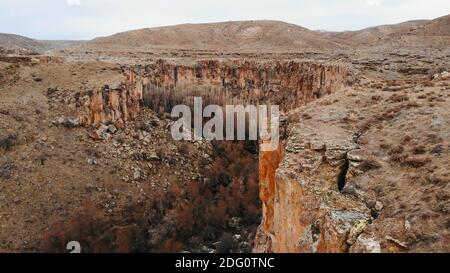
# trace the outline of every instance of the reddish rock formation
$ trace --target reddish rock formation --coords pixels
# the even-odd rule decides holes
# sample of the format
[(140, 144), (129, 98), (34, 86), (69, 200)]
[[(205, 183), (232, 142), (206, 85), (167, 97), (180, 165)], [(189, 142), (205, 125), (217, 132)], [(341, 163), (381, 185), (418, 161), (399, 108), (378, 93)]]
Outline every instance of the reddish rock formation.
[(167, 87), (218, 86), (247, 101), (253, 102), (270, 99), (272, 103), (281, 105), (284, 110), (292, 109), (340, 89), (345, 86), (348, 72), (347, 67), (339, 64), (324, 64), (319, 62), (301, 61), (280, 62), (276, 61), (268, 62), (252, 62), (230, 61), (222, 62), (214, 60), (203, 60), (192, 66), (176, 65), (161, 60), (153, 64), (136, 68), (135, 72), (145, 78), (148, 83), (154, 86)]
[(255, 240), (254, 252), (389, 252), (448, 252), (449, 235), (448, 230), (448, 196), (445, 192), (448, 187), (448, 171), (444, 166), (448, 156), (448, 132), (445, 121), (450, 119), (445, 111), (449, 99), (432, 99), (437, 103), (432, 106), (422, 103), (427, 94), (433, 94), (437, 89), (431, 86), (419, 91), (409, 91), (406, 85), (402, 97), (383, 88), (339, 92), (300, 108), (291, 114), (288, 120), (285, 144), (282, 150), (283, 158), (279, 162), (279, 153), (261, 153), (261, 196), (264, 206), (262, 223)]
[(125, 83), (122, 83), (115, 87), (106, 86), (89, 91), (84, 98), (84, 103), (83, 107), (85, 114), (80, 119), (80, 123), (83, 125), (87, 125), (112, 122), (118, 124), (122, 123), (131, 119), (135, 119), (141, 110), (143, 99), (143, 80), (133, 72), (129, 71), (127, 73), (127, 79)]
[(300, 123), (294, 123), (289, 126), (289, 132), (286, 147), (276, 152), (268, 153), (262, 153), (260, 159), (260, 180), (261, 198), (263, 202), (263, 220), (258, 232), (255, 243), (255, 252), (286, 252), (290, 253), (307, 252), (333, 252), (338, 253), (348, 251), (347, 241), (349, 232), (358, 221), (370, 221), (370, 211), (365, 205), (339, 193), (338, 188), (339, 177), (346, 165), (346, 153), (358, 147), (350, 132), (337, 128), (331, 132), (326, 128), (303, 127)]
[(265, 152), (261, 152), (259, 163), (259, 173), (260, 175), (259, 180), (260, 194), (260, 198), (263, 203), (263, 214), (265, 217), (261, 226), (263, 231), (270, 233), (273, 227), (274, 223), (274, 203), (276, 191), (275, 178), (275, 173), (278, 168), (280, 163), (282, 159), (282, 150), (281, 146), (275, 151)]

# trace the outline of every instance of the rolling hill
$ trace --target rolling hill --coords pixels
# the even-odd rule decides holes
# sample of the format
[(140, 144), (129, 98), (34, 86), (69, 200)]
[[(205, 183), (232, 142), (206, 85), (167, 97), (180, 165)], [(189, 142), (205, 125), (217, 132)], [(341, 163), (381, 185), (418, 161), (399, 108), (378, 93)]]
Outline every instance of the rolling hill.
[(261, 20), (257, 21), (235, 21), (215, 23), (195, 24), (188, 24), (133, 30), (116, 34), (109, 36), (96, 38), (90, 41), (51, 41), (37, 40), (13, 34), (0, 34), (0, 47), (18, 49), (24, 49), (42, 53), (49, 50), (57, 50), (67, 48), (78, 48), (76, 50), (147, 52), (170, 50), (195, 50), (221, 52), (244, 52), (267, 53), (314, 51), (364, 46), (391, 46), (396, 44), (404, 47), (417, 46), (421, 47), (450, 44), (450, 14), (430, 21), (424, 20), (409, 21), (397, 24), (377, 26), (355, 31), (333, 32), (313, 31), (300, 26), (280, 21)]
[(213, 50), (222, 51), (239, 51), (246, 52), (250, 51), (265, 52), (294, 51), (309, 49), (338, 48), (339, 44), (324, 37), (321, 34), (296, 25), (278, 21), (239, 21), (235, 22), (212, 23), (206, 24), (188, 24), (164, 27), (151, 28), (136, 30), (117, 34), (110, 36), (95, 39), (82, 46), (89, 49), (134, 50), (146, 51), (148, 50), (167, 49)]
[(42, 53), (48, 50), (63, 49), (63, 48), (72, 47), (80, 45), (84, 41), (76, 41), (54, 40), (38, 40), (14, 34), (10, 34), (0, 33), (0, 47), (8, 49), (15, 49), (31, 51)]

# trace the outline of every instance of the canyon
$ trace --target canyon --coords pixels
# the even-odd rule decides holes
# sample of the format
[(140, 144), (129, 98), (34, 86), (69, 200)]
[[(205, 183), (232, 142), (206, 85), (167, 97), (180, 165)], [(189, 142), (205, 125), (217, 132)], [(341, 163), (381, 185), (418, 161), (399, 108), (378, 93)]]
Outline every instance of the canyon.
[[(292, 109), (338, 90), (345, 86), (348, 72), (344, 65), (331, 65), (313, 62), (289, 62), (259, 63), (241, 62), (222, 63), (218, 61), (201, 61), (192, 66), (181, 66), (169, 64), (162, 60), (148, 66), (122, 67), (127, 79), (113, 86), (106, 85), (102, 87), (73, 94), (72, 101), (79, 106), (81, 112), (85, 111), (85, 116), (79, 118), (82, 125), (87, 125), (119, 121), (121, 122), (136, 118), (141, 109), (145, 93), (152, 88), (173, 88), (179, 85), (187, 89), (194, 87), (199, 89), (213, 86), (225, 89), (247, 102), (263, 102), (269, 98), (276, 104), (280, 104), (287, 110)], [(291, 102), (284, 102), (289, 95)]]
[[(1, 130), (0, 173), (0, 252), (65, 251), (64, 241), (76, 237), (91, 252), (155, 251), (160, 252), (352, 253), (449, 252), (449, 205), (450, 111), (450, 55), (448, 29), (449, 20), (447, 16), (429, 22), (423, 21), (346, 33), (321, 33), (281, 22), (259, 21), (179, 26), (136, 31), (92, 40), (79, 46), (41, 53), (16, 48), (0, 50), (0, 126)], [(263, 152), (247, 143), (219, 144), (203, 140), (179, 142), (170, 137), (170, 109), (177, 104), (191, 105), (194, 96), (201, 96), (206, 104), (277, 104), (282, 111), (281, 144), (277, 151)], [(235, 47), (224, 47), (223, 37), (237, 41)], [(209, 41), (205, 38), (210, 31), (220, 32)]]

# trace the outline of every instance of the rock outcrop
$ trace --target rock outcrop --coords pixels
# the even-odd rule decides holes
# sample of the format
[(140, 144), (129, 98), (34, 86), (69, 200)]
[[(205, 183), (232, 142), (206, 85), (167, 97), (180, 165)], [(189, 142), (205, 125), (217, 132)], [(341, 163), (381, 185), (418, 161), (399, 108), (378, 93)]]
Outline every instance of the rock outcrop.
[(106, 85), (102, 87), (98, 87), (73, 94), (71, 100), (75, 101), (79, 113), (79, 124), (85, 126), (90, 125), (94, 125), (102, 123), (109, 123), (122, 124), (127, 121), (135, 119), (142, 109), (143, 101), (143, 86), (142, 79), (137, 75), (131, 71), (126, 71), (126, 81), (115, 83), (112, 85)]
[(371, 221), (370, 210), (362, 203), (339, 193), (340, 184), (348, 169), (347, 153), (358, 148), (353, 133), (340, 128), (334, 128), (330, 131), (325, 126), (321, 130), (313, 126), (303, 126), (300, 122), (289, 125), (288, 139), (285, 147), (276, 152), (262, 152), (260, 158), (260, 184), (261, 198), (264, 204), (263, 215), (264, 219), (259, 229), (255, 245), (255, 252), (285, 252), (294, 253), (303, 252), (307, 253), (316, 252), (347, 252), (347, 235), (358, 222), (365, 223)]
[[(445, 110), (448, 105), (448, 89), (440, 89), (441, 94), (433, 96), (437, 89), (432, 86), (415, 92), (406, 90), (400, 93), (381, 87), (377, 89), (353, 90), (339, 92), (300, 108), (291, 114), (288, 120), (286, 140), (278, 152), (267, 153), (262, 152), (260, 156), (260, 195), (264, 206), (263, 217), (255, 242), (254, 252), (287, 252), (291, 253), (306, 252), (358, 252), (448, 252), (449, 233), (448, 228), (448, 197), (449, 173), (443, 163), (449, 151), (447, 114)], [(434, 102), (431, 106), (425, 100)]]

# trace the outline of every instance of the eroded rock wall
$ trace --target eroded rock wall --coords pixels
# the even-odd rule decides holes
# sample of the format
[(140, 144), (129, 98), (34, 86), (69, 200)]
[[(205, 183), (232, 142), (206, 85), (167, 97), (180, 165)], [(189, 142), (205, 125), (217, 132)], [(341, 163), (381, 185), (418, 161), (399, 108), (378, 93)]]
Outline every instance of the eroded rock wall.
[(134, 71), (145, 79), (149, 84), (162, 87), (170, 87), (179, 86), (183, 87), (194, 86), (217, 86), (223, 88), (224, 92), (229, 91), (235, 96), (239, 97), (246, 101), (250, 102), (270, 100), (273, 104), (278, 104), (285, 110), (292, 109), (338, 90), (346, 85), (348, 68), (341, 64), (327, 64), (310, 61), (291, 61), (287, 62), (275, 61), (270, 62), (230, 61), (222, 61), (210, 60), (200, 61), (194, 65), (176, 65), (161, 60), (153, 64), (136, 67)]
[(193, 88), (200, 88), (205, 85), (223, 88), (223, 92), (231, 92), (233, 97), (238, 97), (247, 102), (256, 102), (269, 100), (274, 104), (279, 104), (285, 110), (298, 107), (325, 95), (341, 89), (345, 86), (348, 71), (346, 66), (340, 65), (328, 65), (316, 62), (274, 62), (264, 63), (235, 61), (231, 62), (211, 61), (200, 61), (194, 65), (177, 65), (161, 60), (155, 63), (143, 66), (125, 67), (126, 80), (123, 82), (96, 88), (85, 92), (76, 99), (80, 100), (82, 113), (80, 123), (84, 125), (113, 122), (124, 122), (137, 116), (143, 105), (144, 92), (148, 86), (171, 88), (178, 86)]
[(260, 161), (260, 185), (261, 197), (264, 206), (263, 213), (263, 220), (258, 232), (255, 243), (255, 252), (309, 253), (316, 252), (330, 252), (339, 253), (348, 251), (348, 233), (358, 221), (368, 222), (371, 218), (369, 209), (363, 204), (339, 193), (339, 177), (347, 166), (347, 153), (358, 148), (352, 133), (338, 128), (330, 132), (312, 127), (304, 127), (299, 123), (290, 126), (286, 146), (281, 148), (276, 152), (261, 152)]
[(99, 88), (95, 88), (86, 92), (85, 96), (82, 98), (81, 107), (83, 114), (80, 118), (80, 123), (83, 125), (89, 125), (103, 123), (122, 123), (136, 118), (142, 109), (143, 97), (143, 79), (132, 71), (126, 71), (126, 81), (113, 86), (106, 86)]

